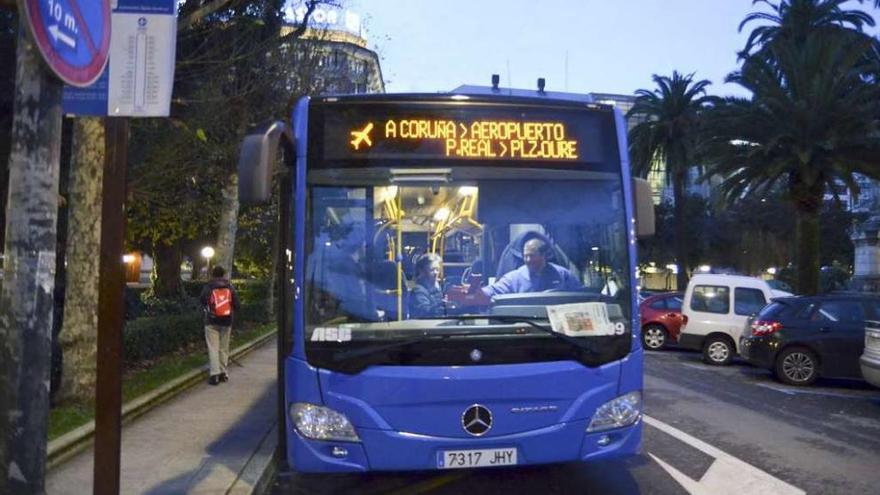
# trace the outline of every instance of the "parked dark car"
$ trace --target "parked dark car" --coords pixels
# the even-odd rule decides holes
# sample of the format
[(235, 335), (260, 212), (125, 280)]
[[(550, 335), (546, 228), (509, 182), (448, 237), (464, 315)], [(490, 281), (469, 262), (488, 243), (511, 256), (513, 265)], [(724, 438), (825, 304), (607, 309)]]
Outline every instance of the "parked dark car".
[(681, 326), (685, 319), (682, 313), (683, 293), (662, 293), (649, 296), (642, 301), (639, 307), (641, 320), (642, 342), (644, 348), (650, 350), (660, 350), (670, 343), (674, 343), (678, 341)]
[(772, 370), (779, 380), (790, 385), (810, 385), (819, 377), (852, 378), (862, 379), (859, 360), (864, 348), (866, 320), (876, 319), (880, 309), (880, 297), (856, 294), (840, 294), (836, 295), (788, 297), (774, 299), (749, 321), (749, 325), (740, 341), (740, 355), (751, 364)]

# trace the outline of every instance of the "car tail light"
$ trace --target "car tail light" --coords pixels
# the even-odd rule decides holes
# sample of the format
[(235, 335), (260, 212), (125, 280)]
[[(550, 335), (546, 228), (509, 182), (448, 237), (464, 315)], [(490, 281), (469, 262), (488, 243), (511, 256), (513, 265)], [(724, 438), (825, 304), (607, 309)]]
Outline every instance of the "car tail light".
[(759, 320), (752, 323), (751, 328), (753, 336), (766, 336), (774, 333), (782, 329), (784, 327), (781, 323), (774, 321), (765, 321)]

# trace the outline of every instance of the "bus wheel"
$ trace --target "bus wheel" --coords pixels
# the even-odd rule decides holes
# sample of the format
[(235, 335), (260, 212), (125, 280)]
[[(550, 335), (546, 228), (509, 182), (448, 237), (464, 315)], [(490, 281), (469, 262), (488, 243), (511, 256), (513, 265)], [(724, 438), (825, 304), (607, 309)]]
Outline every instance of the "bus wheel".
[(667, 338), (667, 333), (664, 327), (656, 324), (652, 324), (644, 327), (642, 331), (642, 339), (643, 347), (648, 350), (661, 350), (666, 346)]
[(735, 351), (732, 342), (725, 336), (716, 335), (706, 339), (703, 348), (703, 359), (705, 363), (713, 365), (727, 365), (731, 363)]

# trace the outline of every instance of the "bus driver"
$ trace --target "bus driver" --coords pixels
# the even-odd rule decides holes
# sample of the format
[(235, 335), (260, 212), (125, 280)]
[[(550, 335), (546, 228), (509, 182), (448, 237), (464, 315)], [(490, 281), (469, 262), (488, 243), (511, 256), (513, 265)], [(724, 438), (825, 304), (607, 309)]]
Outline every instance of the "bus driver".
[(534, 238), (527, 241), (523, 247), (523, 255), (524, 265), (507, 273), (494, 283), (481, 289), (482, 293), (488, 297), (504, 294), (547, 291), (548, 290), (579, 290), (584, 287), (569, 270), (546, 260), (550, 247), (543, 239)]

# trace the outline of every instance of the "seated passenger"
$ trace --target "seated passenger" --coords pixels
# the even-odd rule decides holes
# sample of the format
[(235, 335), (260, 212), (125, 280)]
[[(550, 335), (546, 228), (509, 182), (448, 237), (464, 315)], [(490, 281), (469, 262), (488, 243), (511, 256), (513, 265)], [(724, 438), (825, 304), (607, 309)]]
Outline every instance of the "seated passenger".
[(569, 270), (561, 266), (545, 261), (551, 246), (543, 240), (535, 237), (526, 242), (523, 247), (523, 253), (524, 265), (507, 273), (494, 283), (481, 289), (484, 294), (489, 297), (497, 295), (514, 293), (537, 292), (555, 289), (560, 290), (578, 290), (584, 287)]
[(416, 284), (410, 295), (409, 305), (410, 317), (415, 318), (442, 316), (444, 312), (443, 294), (438, 282), (438, 278), (440, 271), (441, 258), (432, 252), (420, 256), (415, 264)]

